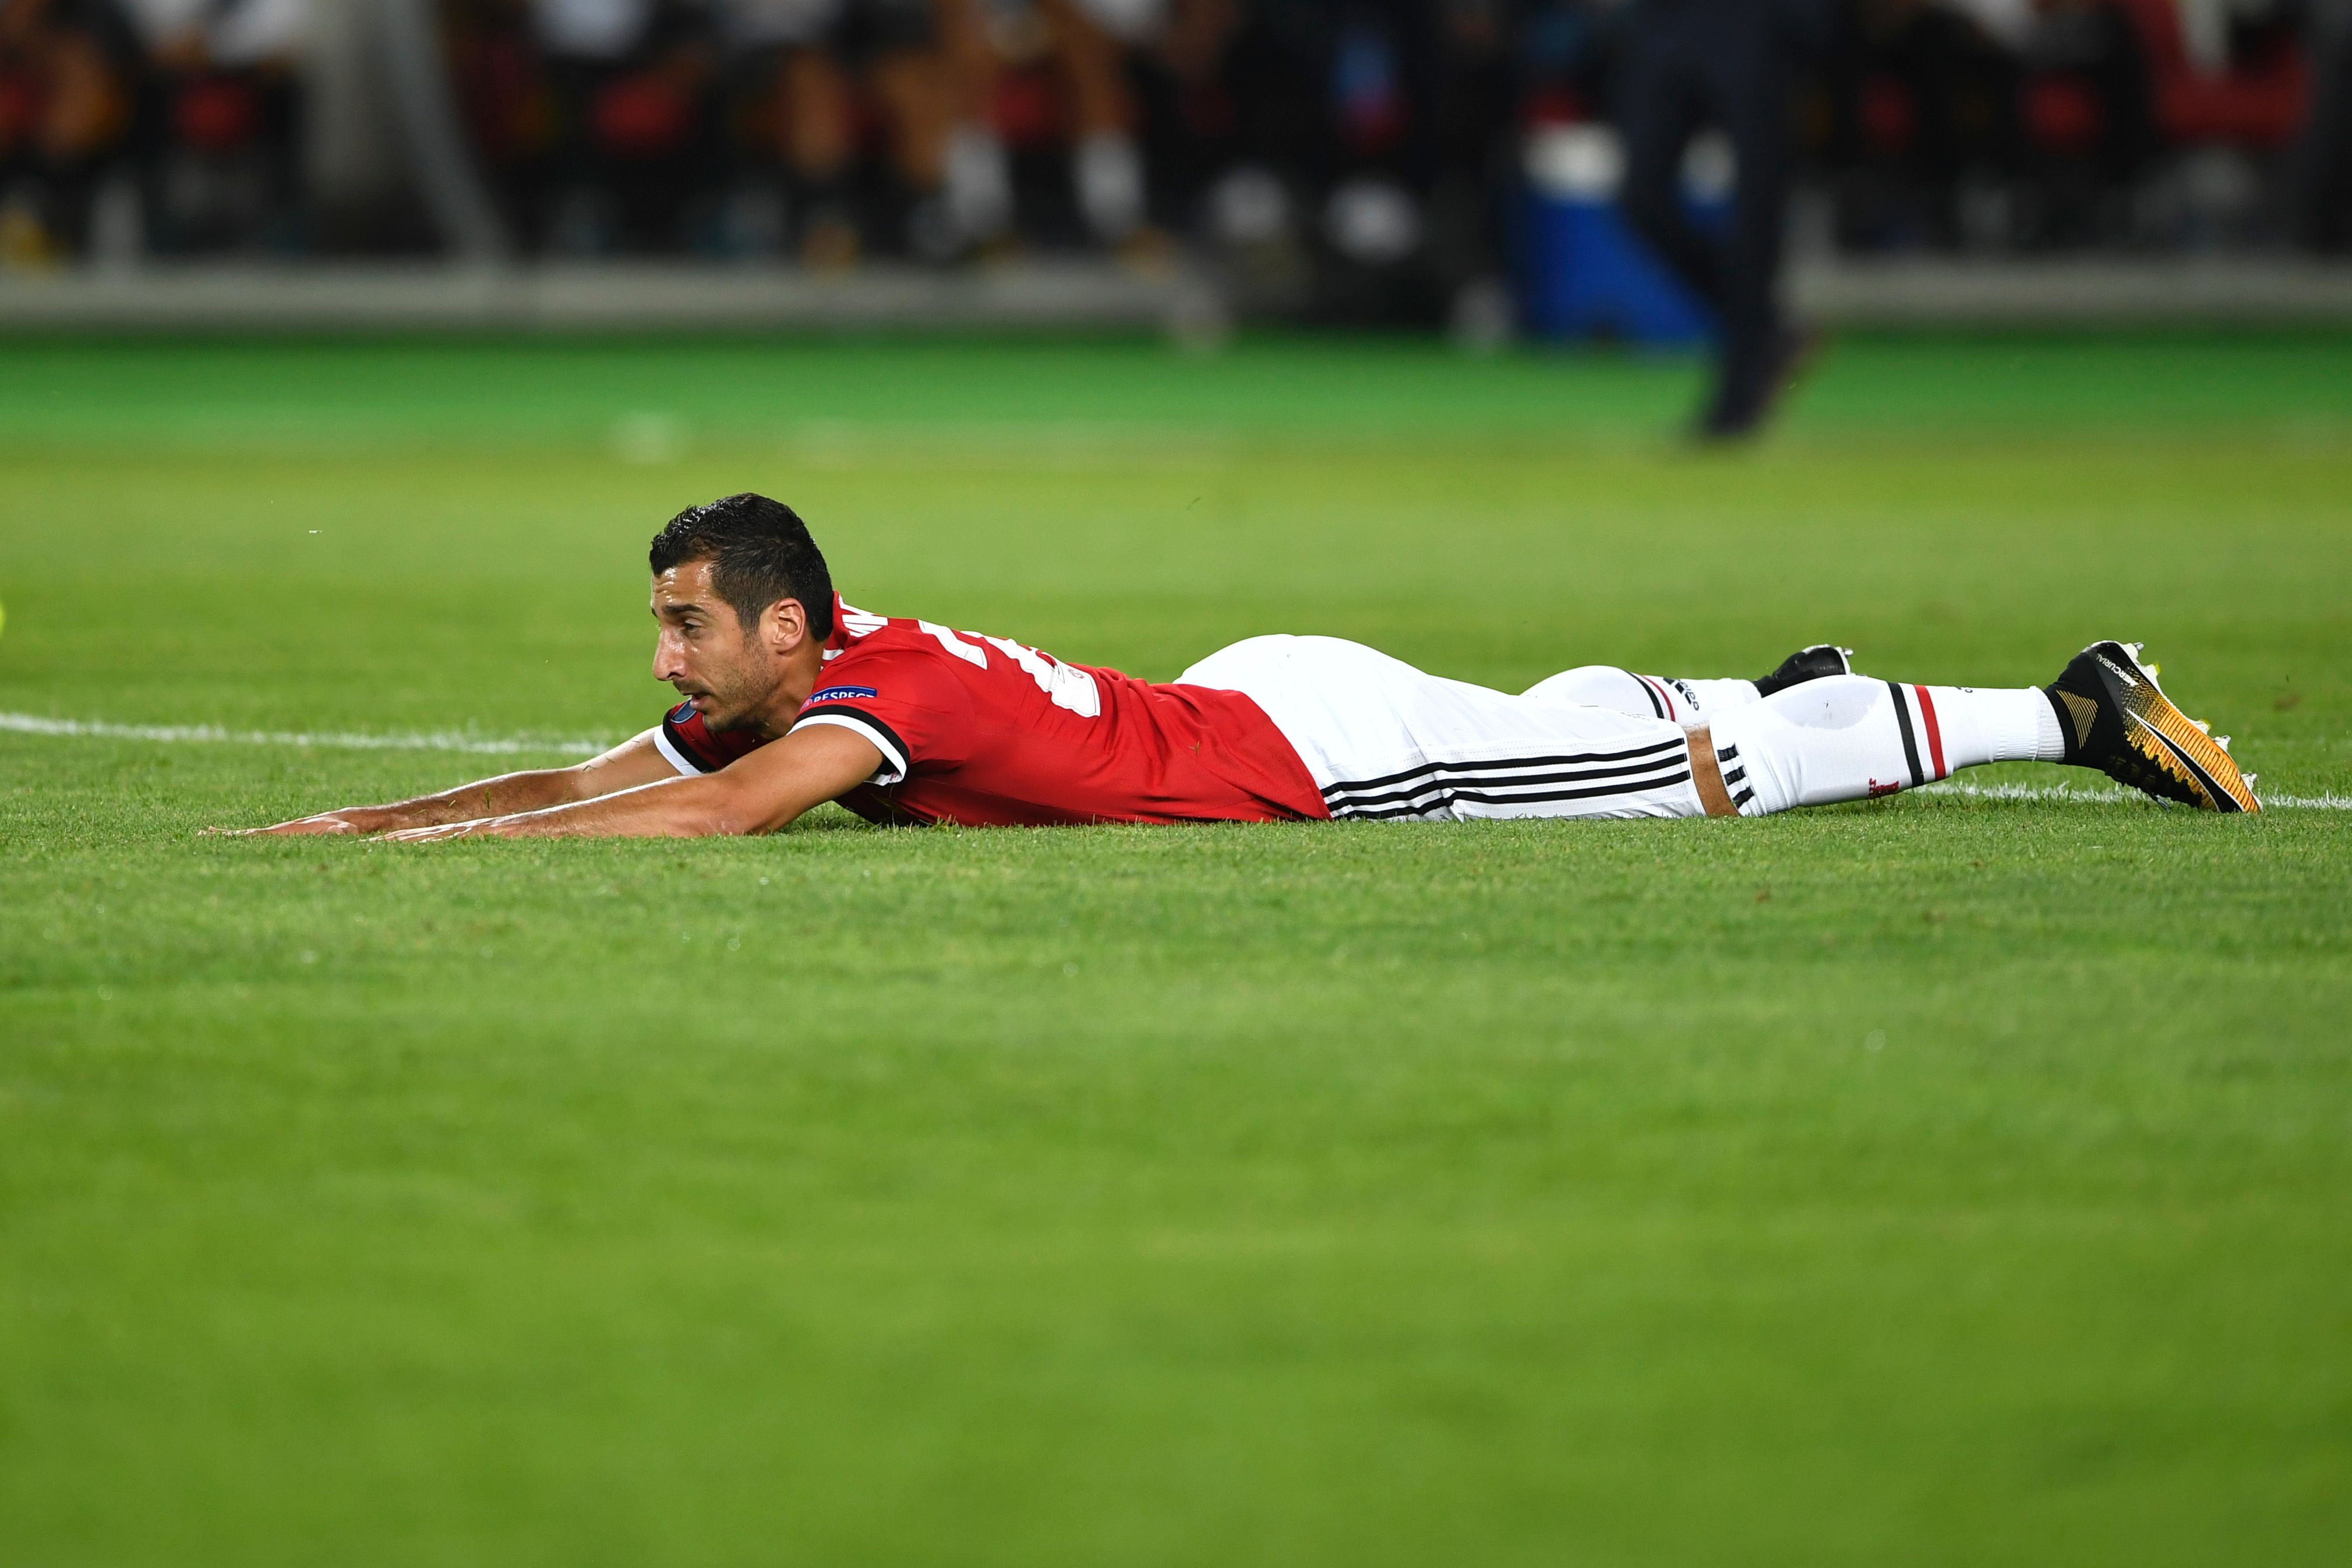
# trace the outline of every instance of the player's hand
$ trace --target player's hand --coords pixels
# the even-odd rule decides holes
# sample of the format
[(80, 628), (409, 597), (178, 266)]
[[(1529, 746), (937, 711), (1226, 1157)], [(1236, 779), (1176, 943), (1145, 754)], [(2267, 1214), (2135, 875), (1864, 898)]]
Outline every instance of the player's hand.
[(357, 835), (367, 833), (369, 829), (342, 814), (330, 812), (262, 827), (236, 829), (209, 827), (203, 830), (203, 836), (235, 837)]

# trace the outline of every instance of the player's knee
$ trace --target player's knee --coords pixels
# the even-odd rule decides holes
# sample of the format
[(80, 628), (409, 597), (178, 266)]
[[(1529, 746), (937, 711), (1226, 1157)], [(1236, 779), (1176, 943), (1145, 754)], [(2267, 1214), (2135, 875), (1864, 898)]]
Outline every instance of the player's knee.
[(1867, 720), (1887, 701), (1888, 689), (1884, 681), (1867, 677), (1848, 675), (1822, 678), (1783, 689), (1757, 705), (1783, 721), (1810, 730), (1845, 730)]

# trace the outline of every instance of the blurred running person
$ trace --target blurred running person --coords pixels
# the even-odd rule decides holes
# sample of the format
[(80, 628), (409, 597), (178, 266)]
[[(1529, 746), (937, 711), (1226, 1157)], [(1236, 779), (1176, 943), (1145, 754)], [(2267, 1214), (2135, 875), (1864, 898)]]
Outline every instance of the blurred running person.
[[(1778, 295), (1793, 153), (1790, 117), (1798, 59), (1826, 38), (1826, 0), (1629, 0), (1617, 90), (1627, 159), (1622, 202), (1630, 223), (1674, 273), (1713, 313), (1718, 336), (1717, 377), (1696, 431), (1702, 439), (1731, 441), (1760, 428), (1801, 361), (1804, 341), (1783, 319)], [(1694, 223), (1683, 205), (1680, 173), (1692, 137), (1710, 126), (1720, 132), (1734, 150), (1736, 178), (1730, 225), (1720, 237)]]
[(746, 493), (682, 511), (655, 538), (649, 553), (656, 673), (684, 698), (658, 724), (599, 757), (571, 768), (518, 773), (395, 805), (343, 808), (253, 832), (466, 837), (692, 837), (772, 832), (828, 800), (878, 824), (1013, 825), (1746, 816), (1888, 795), (1996, 760), (2036, 760), (2091, 766), (2158, 796), (2222, 813), (2259, 809), (2225, 747), (2172, 706), (2128, 646), (2095, 643), (2046, 689), (1985, 689), (1898, 684), (1852, 674), (1843, 649), (1806, 648), (1763, 679), (1674, 679), (1596, 666), (1562, 672), (1518, 696), (1430, 675), (1362, 646), (1328, 637), (1264, 636), (1222, 649), (1167, 685), (1066, 662), (1010, 639), (857, 610), (838, 599), (821, 552), (791, 508)]

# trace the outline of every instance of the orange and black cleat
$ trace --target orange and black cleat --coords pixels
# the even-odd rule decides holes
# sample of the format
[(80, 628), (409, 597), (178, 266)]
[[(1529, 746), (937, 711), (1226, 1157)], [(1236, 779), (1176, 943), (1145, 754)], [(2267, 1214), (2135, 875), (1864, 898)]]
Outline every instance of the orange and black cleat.
[(2102, 641), (2084, 649), (2045, 691), (2057, 713), (2070, 764), (2098, 768), (2115, 780), (2158, 797), (2209, 811), (2253, 813), (2261, 809), (2249, 775), (2242, 775), (2228, 751), (2230, 738), (2210, 736), (2207, 725), (2187, 717), (2160, 691), (2157, 668), (2139, 659), (2140, 645)]

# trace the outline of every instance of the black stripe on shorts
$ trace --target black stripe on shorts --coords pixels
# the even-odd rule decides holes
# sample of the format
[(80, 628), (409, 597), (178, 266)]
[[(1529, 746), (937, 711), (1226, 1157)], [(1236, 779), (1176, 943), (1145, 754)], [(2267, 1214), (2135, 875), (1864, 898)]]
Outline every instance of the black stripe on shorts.
[(1643, 764), (1603, 769), (1575, 770), (1538, 773), (1497, 773), (1465, 768), (1433, 769), (1428, 777), (1399, 788), (1370, 791), (1336, 784), (1323, 792), (1327, 805), (1378, 806), (1459, 787), (1499, 788), (1556, 784), (1591, 784), (1613, 782), (1622, 787), (1662, 770), (1688, 765), (1685, 756), (1662, 756)]
[(1601, 753), (1582, 753), (1462, 763), (1429, 763), (1386, 775), (1351, 781), (1329, 788), (1339, 790), (1376, 788), (1398, 784), (1440, 769), (1495, 769), (1581, 766), (1585, 764), (1619, 762), (1686, 747), (1685, 740), (1679, 739), (1619, 752)]
[(1358, 806), (1343, 803), (1333, 806), (1333, 816), (1360, 820), (1382, 820), (1414, 816), (1460, 801), (1491, 805), (1537, 804), (1570, 800), (1646, 795), (1691, 782), (1691, 775), (1686, 766), (1677, 772), (1636, 783), (1614, 782), (1591, 787), (1527, 794), (1496, 795), (1469, 787), (1434, 786), (1428, 792), (1439, 798), (1380, 806)]

